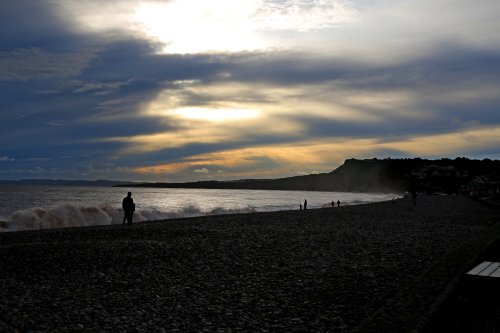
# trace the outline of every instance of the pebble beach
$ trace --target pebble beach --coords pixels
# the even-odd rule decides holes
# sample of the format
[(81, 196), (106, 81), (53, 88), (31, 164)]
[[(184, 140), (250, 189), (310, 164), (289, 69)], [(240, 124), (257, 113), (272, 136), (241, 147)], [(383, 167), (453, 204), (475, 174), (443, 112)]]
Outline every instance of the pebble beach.
[(499, 210), (460, 196), (431, 196), (421, 195), (416, 206), (408, 199), (362, 205), (307, 210), (210, 216), (138, 223), (130, 226), (117, 225), (4, 233), (0, 234), (0, 331), (5, 332), (396, 332), (421, 331), (445, 299), (459, 276), (473, 265), (484, 248), (498, 237)]

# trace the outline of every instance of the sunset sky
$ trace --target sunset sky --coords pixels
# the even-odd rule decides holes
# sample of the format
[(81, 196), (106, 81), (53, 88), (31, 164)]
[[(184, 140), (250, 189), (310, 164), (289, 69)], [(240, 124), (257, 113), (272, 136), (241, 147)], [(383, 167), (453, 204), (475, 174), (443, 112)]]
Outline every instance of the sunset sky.
[(500, 0), (438, 0), (154, 0), (17, 0), (0, 2), (0, 179), (46, 178), (69, 179), (103, 179), (176, 182), (212, 179), (271, 178), (332, 171), (347, 158), (449, 157), (500, 158)]

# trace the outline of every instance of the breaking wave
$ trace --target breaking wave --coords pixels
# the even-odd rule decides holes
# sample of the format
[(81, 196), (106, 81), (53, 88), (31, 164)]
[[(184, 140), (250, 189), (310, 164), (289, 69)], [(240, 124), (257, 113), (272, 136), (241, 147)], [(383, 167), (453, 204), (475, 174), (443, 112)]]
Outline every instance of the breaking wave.
[[(123, 213), (122, 209), (113, 207), (109, 205), (103, 205), (91, 207), (85, 206), (79, 206), (68, 204), (64, 204), (59, 206), (48, 209), (37, 207), (30, 208), (16, 211), (7, 218), (0, 217), (0, 232), (32, 230), (59, 228), (121, 224), (123, 217)], [(199, 208), (194, 206), (189, 206), (179, 211), (175, 212), (163, 212), (156, 209), (136, 211), (134, 214), (134, 222), (138, 222), (207, 215), (213, 215), (256, 212), (255, 208), (251, 207), (236, 209), (227, 209), (220, 207), (215, 208), (209, 211), (203, 211)]]

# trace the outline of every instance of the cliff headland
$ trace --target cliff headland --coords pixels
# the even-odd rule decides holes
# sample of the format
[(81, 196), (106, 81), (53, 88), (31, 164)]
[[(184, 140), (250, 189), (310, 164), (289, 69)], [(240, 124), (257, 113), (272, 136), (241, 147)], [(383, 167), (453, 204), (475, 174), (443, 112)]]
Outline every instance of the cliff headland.
[(481, 160), (473, 160), (465, 158), (430, 160), (415, 158), (413, 159), (349, 159), (332, 172), (274, 179), (247, 179), (231, 181), (204, 181), (181, 183), (165, 183), (161, 182), (153, 183), (125, 184), (122, 186), (133, 187), (187, 188), (224, 189), (294, 190), (354, 192), (400, 192), (414, 190), (421, 192), (456, 194), (461, 193), (491, 195), (492, 190), (495, 194), (500, 188), (500, 161), (487, 159)]

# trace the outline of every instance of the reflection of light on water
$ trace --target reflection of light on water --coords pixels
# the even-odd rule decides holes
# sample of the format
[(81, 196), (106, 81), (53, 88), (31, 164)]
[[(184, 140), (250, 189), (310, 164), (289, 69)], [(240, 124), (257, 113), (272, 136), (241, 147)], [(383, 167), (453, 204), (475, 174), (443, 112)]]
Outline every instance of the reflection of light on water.
[(246, 190), (175, 189), (88, 187), (13, 186), (0, 189), (0, 195), (4, 200), (0, 210), (0, 229), (15, 230), (93, 225), (116, 224), (122, 221), (121, 201), (128, 191), (131, 191), (136, 205), (135, 221), (140, 221), (217, 214), (273, 211), (284, 210), (296, 210), (306, 197), (310, 208), (328, 207), (329, 202), (340, 200), (343, 205), (387, 200), (391, 200), (394, 194), (373, 194), (329, 192), (282, 191)]

